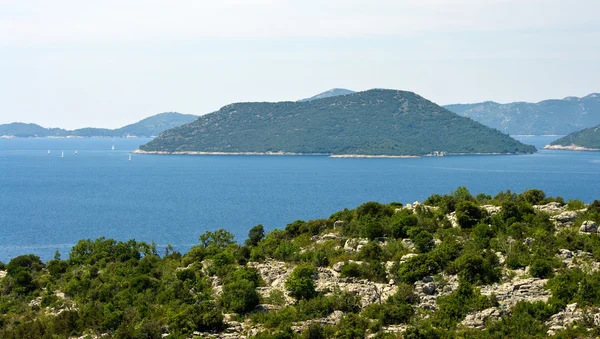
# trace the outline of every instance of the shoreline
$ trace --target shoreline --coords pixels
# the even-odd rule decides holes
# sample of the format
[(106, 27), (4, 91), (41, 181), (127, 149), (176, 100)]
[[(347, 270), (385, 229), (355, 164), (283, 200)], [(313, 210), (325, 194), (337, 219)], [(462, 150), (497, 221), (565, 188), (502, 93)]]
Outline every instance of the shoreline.
[(544, 146), (544, 149), (553, 150), (558, 150), (579, 151), (600, 151), (600, 149), (596, 148), (588, 148), (581, 146), (580, 146), (573, 144), (568, 146), (560, 145), (553, 145), (547, 144), (549, 145)]
[(264, 156), (326, 156), (332, 158), (372, 158), (383, 159), (387, 158), (392, 159), (410, 159), (426, 157), (462, 156), (475, 155), (525, 155), (531, 153), (448, 153), (442, 156), (428, 154), (424, 155), (378, 155), (356, 154), (342, 154), (320, 153), (304, 153), (282, 152), (215, 152), (193, 151), (176, 151), (172, 152), (164, 151), (145, 151), (137, 149), (130, 153), (134, 154), (149, 155), (214, 155), (237, 156), (241, 155)]

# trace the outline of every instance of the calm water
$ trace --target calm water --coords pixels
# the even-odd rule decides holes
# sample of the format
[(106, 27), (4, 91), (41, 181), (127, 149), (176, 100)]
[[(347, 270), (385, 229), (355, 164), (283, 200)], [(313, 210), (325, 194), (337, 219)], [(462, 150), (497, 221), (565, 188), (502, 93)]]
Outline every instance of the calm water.
[[(47, 261), (57, 249), (65, 256), (76, 240), (103, 236), (123, 240), (132, 239), (157, 242), (160, 249), (169, 243), (184, 251), (197, 242), (198, 236), (205, 231), (223, 227), (234, 233), (242, 241), (251, 227), (260, 223), (269, 229), (283, 227), (294, 220), (327, 217), (335, 211), (373, 200), (383, 202), (399, 201), (405, 203), (424, 199), (433, 193), (447, 193), (462, 185), (466, 186), (474, 193), (494, 194), (502, 190), (522, 191), (531, 188), (539, 188), (552, 195), (581, 199), (587, 202), (600, 197), (600, 152), (541, 151), (537, 154), (520, 156), (464, 156), (411, 159), (334, 159), (316, 156), (163, 156), (133, 155), (129, 162), (127, 153), (148, 139), (118, 139), (114, 141), (115, 151), (111, 150), (113, 139), (0, 139), (0, 261), (6, 261), (19, 254), (35, 253)], [(523, 141), (534, 144), (539, 148), (557, 137), (518, 137)], [(59, 157), (62, 149), (65, 153), (64, 158)]]

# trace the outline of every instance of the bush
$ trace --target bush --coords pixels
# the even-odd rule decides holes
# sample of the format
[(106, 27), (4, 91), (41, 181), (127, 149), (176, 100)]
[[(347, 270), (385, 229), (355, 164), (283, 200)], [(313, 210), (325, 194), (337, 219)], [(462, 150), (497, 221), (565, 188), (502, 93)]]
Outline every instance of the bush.
[(246, 313), (254, 309), (259, 303), (259, 295), (253, 282), (245, 279), (239, 279), (223, 286), (223, 291), (220, 297), (220, 301), (224, 308), (228, 311), (236, 313)]
[(471, 201), (464, 201), (457, 204), (456, 209), (456, 215), (457, 221), (461, 228), (471, 228), (477, 224), (485, 216), (485, 212), (479, 208), (477, 204)]
[(409, 230), (409, 234), (412, 241), (416, 248), (420, 253), (424, 253), (429, 252), (435, 245), (432, 234), (427, 231), (415, 228), (414, 229)]
[(407, 209), (403, 209), (398, 212), (394, 213), (391, 219), (391, 234), (395, 239), (402, 238), (406, 238), (408, 235), (408, 231), (409, 229), (418, 225), (418, 219), (416, 215), (411, 211)]
[(315, 283), (312, 277), (316, 274), (316, 270), (313, 267), (301, 265), (296, 267), (292, 272), (289, 278), (286, 280), (285, 285), (288, 291), (291, 296), (298, 300), (304, 299), (308, 299), (312, 298), (316, 296)]
[(188, 334), (197, 331), (218, 331), (224, 328), (223, 315), (214, 302), (208, 301), (204, 301), (202, 302), (184, 307), (181, 312), (180, 312), (171, 319), (170, 326), (172, 328), (177, 332)]
[(584, 202), (580, 200), (573, 200), (569, 199), (567, 203), (567, 209), (570, 210), (578, 210), (583, 209), (586, 207)]
[(429, 275), (434, 274), (438, 272), (440, 268), (438, 264), (430, 257), (427, 255), (423, 254), (415, 257), (410, 258), (405, 262), (399, 265), (396, 276), (398, 281), (411, 284)]
[(453, 270), (457, 272), (460, 278), (472, 284), (488, 284), (499, 281), (500, 276), (500, 272), (497, 267), (498, 263), (498, 259), (494, 253), (490, 251), (485, 251), (481, 254), (470, 251), (461, 255), (453, 264)]
[(537, 258), (532, 261), (530, 268), (530, 272), (532, 276), (538, 278), (542, 278), (542, 279), (551, 277), (553, 272), (552, 262), (550, 260), (543, 258)]

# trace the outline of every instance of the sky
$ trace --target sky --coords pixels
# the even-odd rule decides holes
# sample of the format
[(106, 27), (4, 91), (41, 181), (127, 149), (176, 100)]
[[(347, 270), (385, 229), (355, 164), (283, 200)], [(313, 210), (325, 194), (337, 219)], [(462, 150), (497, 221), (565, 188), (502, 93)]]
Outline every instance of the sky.
[(600, 90), (600, 0), (311, 0), (292, 1), (254, 0), (114, 0), (92, 1), (70, 0), (0, 0), (0, 124), (17, 121), (37, 123), (45, 127), (77, 128), (90, 126), (116, 128), (161, 112), (174, 111), (199, 115), (212, 112), (232, 102), (298, 100), (335, 87), (347, 88), (358, 91), (373, 88), (388, 88), (412, 91), (438, 104), (466, 103), (490, 100), (499, 102), (530, 101), (586, 95)]

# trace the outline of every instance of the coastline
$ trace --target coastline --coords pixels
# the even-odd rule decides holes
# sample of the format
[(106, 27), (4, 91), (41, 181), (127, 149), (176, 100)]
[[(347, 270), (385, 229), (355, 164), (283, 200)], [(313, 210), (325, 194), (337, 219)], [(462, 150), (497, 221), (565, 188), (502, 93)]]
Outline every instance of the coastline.
[(588, 148), (581, 146), (580, 146), (573, 144), (568, 146), (560, 145), (549, 145), (551, 144), (544, 146), (544, 149), (553, 150), (558, 150), (579, 151), (600, 151), (600, 149), (596, 148)]
[(268, 156), (327, 156), (331, 158), (377, 158), (382, 159), (386, 158), (395, 159), (409, 159), (425, 157), (461, 156), (470, 155), (515, 155), (530, 154), (528, 153), (448, 153), (444, 155), (433, 155), (429, 154), (423, 155), (378, 155), (356, 154), (341, 154), (319, 153), (305, 153), (281, 152), (215, 152), (193, 151), (176, 151), (172, 152), (164, 151), (145, 151), (137, 149), (130, 153), (136, 154), (149, 155), (217, 155), (234, 156), (239, 155)]

